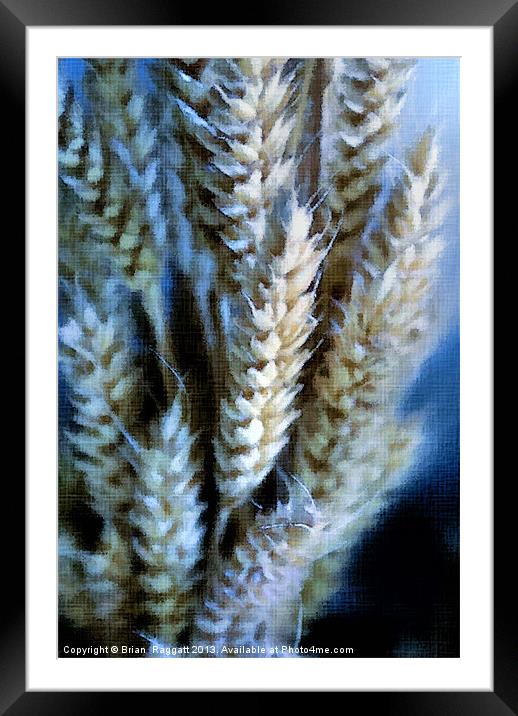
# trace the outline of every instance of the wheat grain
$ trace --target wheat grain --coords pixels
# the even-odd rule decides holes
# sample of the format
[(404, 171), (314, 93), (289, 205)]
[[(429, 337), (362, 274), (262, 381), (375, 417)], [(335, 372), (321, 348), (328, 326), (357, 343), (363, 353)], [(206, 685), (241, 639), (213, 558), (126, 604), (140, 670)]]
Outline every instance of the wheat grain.
[[(342, 307), (342, 320), (335, 328), (324, 364), (315, 377), (313, 415), (307, 414), (297, 437), (295, 471), (312, 493), (321, 508), (337, 514), (331, 521), (338, 524), (359, 505), (366, 505), (372, 516), (372, 486), (378, 491), (378, 482), (390, 463), (395, 463), (394, 475), (403, 474), (418, 443), (415, 429), (399, 425), (390, 416), (395, 410), (403, 390), (426, 349), (431, 328), (429, 305), (433, 278), (442, 246), (434, 234), (443, 217), (437, 169), (437, 146), (432, 133), (426, 132), (408, 158), (409, 167), (391, 193), (382, 226), (368, 237), (364, 246), (360, 271), (354, 279), (349, 302)], [(318, 587), (322, 596), (327, 592), (324, 584)], [(392, 444), (392, 448), (385, 451), (385, 444)]]

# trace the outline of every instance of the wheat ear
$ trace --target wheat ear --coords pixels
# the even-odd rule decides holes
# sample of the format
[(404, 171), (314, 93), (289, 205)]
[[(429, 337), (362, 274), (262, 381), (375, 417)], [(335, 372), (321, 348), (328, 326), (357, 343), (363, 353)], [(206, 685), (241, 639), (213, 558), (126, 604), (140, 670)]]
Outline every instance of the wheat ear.
[(183, 252), (192, 257), (187, 268), (196, 287), (198, 304), (209, 322), (208, 329), (215, 388), (220, 391), (225, 371), (218, 358), (225, 349), (225, 312), (229, 294), (236, 290), (228, 247), (238, 256), (247, 251), (252, 251), (264, 234), (265, 213), (278, 192), (292, 182), (294, 165), (288, 147), (295, 120), (293, 109), (299, 77), (296, 67), (292, 71), (283, 60), (267, 59), (189, 61), (170, 60), (167, 67), (174, 108), (174, 116), (183, 164), (179, 172), (186, 191), (183, 210), (191, 225), (193, 252)]
[(312, 313), (315, 297), (315, 279), (324, 252), (316, 247), (321, 236), (310, 236), (312, 215), (307, 208), (299, 206), (294, 195), (288, 203), (288, 217), (284, 223), (271, 217), (266, 235), (250, 261), (240, 262), (236, 279), (241, 289), (236, 308), (236, 323), (229, 345), (229, 373), (225, 396), (221, 402), (215, 449), (217, 466), (216, 479), (222, 498), (222, 514), (244, 503), (272, 468), (276, 457), (289, 439), (289, 427), (299, 414), (292, 405), (299, 388), (299, 374), (310, 354), (305, 344), (315, 325)]
[(134, 62), (126, 60), (92, 60), (85, 81), (85, 92), (92, 105), (92, 115), (86, 115), (71, 93), (60, 119), (60, 148), (59, 155), (60, 179), (76, 194), (79, 204), (76, 215), (83, 234), (79, 237), (90, 244), (87, 249), (109, 259), (116, 267), (130, 289), (139, 291), (156, 338), (158, 348), (165, 355), (170, 354), (167, 342), (167, 318), (161, 288), (162, 258), (166, 227), (162, 211), (162, 199), (159, 189), (156, 128), (150, 126), (146, 118), (147, 96), (139, 91)]
[(134, 540), (134, 549), (142, 563), (143, 569), (139, 579), (145, 595), (142, 615), (146, 621), (146, 628), (155, 640), (175, 645), (182, 630), (188, 626), (196, 604), (194, 591), (197, 580), (195, 569), (200, 558), (204, 530), (200, 519), (204, 507), (199, 498), (201, 475), (201, 461), (197, 455), (196, 438), (191, 431), (186, 395), (179, 391), (170, 408), (154, 427), (151, 434), (150, 447), (141, 449), (135, 464), (137, 483), (130, 520), (138, 535)]
[(89, 301), (83, 293), (78, 291), (75, 297), (74, 315), (60, 330), (61, 350), (60, 365), (66, 376), (72, 392), (71, 401), (75, 411), (76, 432), (68, 432), (67, 437), (79, 456), (75, 463), (78, 470), (83, 473), (92, 499), (92, 507), (102, 516), (112, 516), (128, 501), (131, 489), (126, 465), (121, 470), (117, 446), (125, 442), (120, 428), (122, 424), (128, 425), (134, 417), (137, 406), (134, 401), (138, 379), (127, 345), (122, 316), (118, 315), (113, 293), (108, 300), (111, 305), (105, 315)]
[(218, 314), (214, 299), (220, 248), (214, 240), (213, 232), (209, 227), (215, 221), (205, 222), (211, 211), (212, 202), (200, 178), (208, 152), (193, 139), (190, 127), (190, 119), (186, 117), (186, 107), (204, 114), (203, 108), (209, 105), (208, 95), (212, 86), (202, 80), (203, 71), (212, 61), (192, 58), (159, 60), (152, 64), (152, 75), (161, 101), (161, 136), (164, 148), (165, 162), (165, 180), (167, 184), (167, 209), (171, 217), (170, 230), (173, 243), (172, 259), (179, 271), (189, 280), (194, 300), (194, 308), (201, 320), (210, 367), (214, 371), (217, 367), (219, 333)]
[[(74, 295), (74, 314), (60, 330), (60, 366), (66, 376), (71, 392), (71, 402), (74, 412), (75, 431), (67, 433), (67, 438), (75, 453), (74, 467), (82, 475), (89, 495), (91, 508), (103, 518), (103, 532), (98, 555), (110, 554), (110, 574), (109, 585), (114, 593), (113, 602), (119, 603), (127, 587), (129, 552), (124, 516), (132, 493), (132, 471), (130, 465), (121, 458), (120, 449), (129, 436), (124, 431), (134, 420), (139, 403), (136, 391), (138, 375), (129, 352), (124, 324), (115, 295), (116, 289), (108, 285), (105, 289), (103, 301), (105, 308), (95, 307), (79, 289)], [(99, 600), (105, 600), (107, 595), (99, 592)], [(95, 599), (95, 590), (90, 589), (91, 598)]]
[(366, 242), (361, 268), (354, 278), (349, 302), (342, 305), (342, 318), (332, 332), (330, 349), (326, 354), (322, 368), (315, 377), (315, 408), (305, 421), (298, 443), (297, 473), (316, 497), (331, 494), (346, 476), (340, 467), (341, 447), (347, 447), (347, 437), (359, 429), (365, 430), (371, 420), (379, 415), (401, 387), (405, 374), (403, 369), (411, 355), (414, 367), (429, 327), (429, 304), (431, 283), (442, 247), (442, 241), (435, 237), (435, 231), (442, 218), (441, 208), (437, 204), (437, 147), (432, 133), (426, 133), (408, 157), (409, 167), (392, 192), (382, 225)]
[(327, 262), (322, 281), (322, 296), (341, 299), (350, 286), (355, 254), (369, 218), (369, 213), (381, 190), (382, 182), (381, 170), (388, 158), (384, 143), (393, 131), (404, 102), (408, 80), (413, 70), (413, 62), (408, 60), (375, 58), (347, 59), (331, 60), (331, 79), (324, 97), (321, 185), (330, 189), (325, 207), (330, 212), (333, 226), (340, 227)]
[(288, 110), (294, 91), (293, 74), (283, 75), (285, 63), (274, 59), (252, 59), (238, 60), (213, 60), (205, 63), (197, 81), (192, 75), (186, 83), (187, 68), (172, 61), (170, 68), (178, 94), (177, 103), (181, 113), (184, 144), (191, 163), (189, 171), (194, 173), (198, 184), (196, 188), (200, 200), (191, 210), (195, 233), (209, 229), (234, 251), (240, 253), (252, 249), (264, 234), (264, 210), (288, 180), (293, 164), (284, 156), (294, 121)]

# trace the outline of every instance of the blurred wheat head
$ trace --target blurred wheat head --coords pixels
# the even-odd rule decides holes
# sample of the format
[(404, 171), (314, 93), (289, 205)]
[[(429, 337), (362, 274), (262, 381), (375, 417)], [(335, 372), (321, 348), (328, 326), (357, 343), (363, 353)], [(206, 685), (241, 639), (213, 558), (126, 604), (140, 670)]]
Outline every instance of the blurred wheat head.
[(444, 180), (435, 133), (431, 128), (399, 160), (399, 174), (386, 193), (387, 142), (396, 127), (413, 69), (413, 61), (397, 59), (288, 60), (280, 58), (222, 59), (183, 58), (151, 61), (146, 67), (133, 60), (89, 60), (81, 88), (61, 87), (59, 108), (60, 276), (61, 296), (60, 363), (69, 420), (60, 445), (60, 610), (68, 625), (120, 643), (265, 645), (296, 643), (337, 585), (350, 549), (375, 522), (395, 487), (410, 476), (420, 439), (419, 418), (402, 419), (397, 411), (403, 394), (433, 343), (434, 319), (431, 304), (442, 246)]

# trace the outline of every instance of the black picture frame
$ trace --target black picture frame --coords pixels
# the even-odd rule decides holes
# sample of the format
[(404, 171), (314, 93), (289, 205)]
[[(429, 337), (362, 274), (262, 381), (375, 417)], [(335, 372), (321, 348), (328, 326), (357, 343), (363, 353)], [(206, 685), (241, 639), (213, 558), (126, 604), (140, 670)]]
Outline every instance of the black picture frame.
[[(494, 31), (494, 115), (495, 143), (494, 166), (497, 189), (494, 194), (495, 230), (504, 225), (515, 183), (505, 181), (504, 158), (507, 166), (512, 166), (517, 147), (509, 138), (509, 108), (513, 106), (511, 93), (518, 84), (518, 3), (514, 0), (452, 0), (430, 3), (423, 0), (393, 0), (389, 3), (373, 0), (350, 3), (322, 0), (317, 3), (277, 1), (261, 5), (260, 16), (244, 15), (243, 5), (225, 3), (226, 17), (217, 6), (203, 8), (204, 25), (375, 25), (492, 26)], [(14, 160), (5, 160), (9, 169), (4, 205), (17, 220), (11, 232), (16, 239), (10, 243), (18, 255), (9, 262), (13, 267), (24, 261), (24, 242), (21, 234), (25, 212), (22, 188), (24, 180), (25, 47), (26, 27), (31, 26), (92, 25), (196, 25), (201, 11), (190, 3), (179, 5), (154, 0), (0, 0), (0, 68), (4, 154), (10, 149)], [(506, 475), (495, 484), (494, 503), (494, 692), (343, 692), (341, 708), (368, 705), (382, 714), (413, 715), (458, 714), (503, 716), (518, 712), (518, 639), (515, 614), (516, 600), (511, 587), (511, 548), (515, 540), (512, 491), (513, 475)], [(8, 601), (2, 612), (0, 712), (12, 716), (27, 714), (84, 714), (124, 708), (120, 694), (87, 692), (25, 692), (24, 535), (22, 528), (24, 513), (24, 486), (22, 476), (13, 471), (4, 482), (5, 504), (13, 518), (12, 523), (3, 519), (5, 572), (4, 593)], [(23, 364), (22, 355), (24, 340), (17, 320), (5, 328), (14, 338), (9, 340), (9, 375)], [(138, 709), (151, 694), (130, 693), (132, 705)], [(239, 18), (238, 23), (225, 18)]]

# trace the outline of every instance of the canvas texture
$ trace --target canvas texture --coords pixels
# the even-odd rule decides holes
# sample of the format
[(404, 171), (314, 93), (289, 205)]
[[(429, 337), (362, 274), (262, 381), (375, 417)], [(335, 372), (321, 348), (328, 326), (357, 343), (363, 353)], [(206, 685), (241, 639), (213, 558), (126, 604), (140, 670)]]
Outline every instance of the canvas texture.
[(59, 656), (229, 658), (450, 657), (458, 655), (459, 548), (458, 287), (458, 60), (433, 58), (341, 58), (62, 59), (59, 64), (58, 152), (59, 248)]

